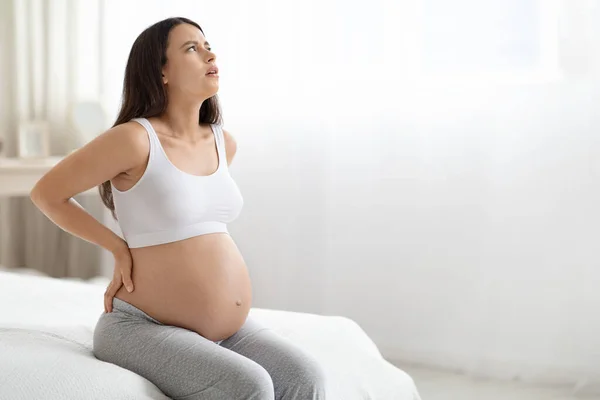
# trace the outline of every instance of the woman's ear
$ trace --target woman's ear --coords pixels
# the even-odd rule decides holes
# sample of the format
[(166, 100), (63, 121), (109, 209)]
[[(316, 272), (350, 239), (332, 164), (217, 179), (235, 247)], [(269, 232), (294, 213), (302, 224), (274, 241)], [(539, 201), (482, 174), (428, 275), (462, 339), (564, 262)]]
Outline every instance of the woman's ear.
[(164, 71), (162, 72), (162, 76), (163, 84), (167, 85), (166, 84), (168, 83), (168, 79), (165, 76)]

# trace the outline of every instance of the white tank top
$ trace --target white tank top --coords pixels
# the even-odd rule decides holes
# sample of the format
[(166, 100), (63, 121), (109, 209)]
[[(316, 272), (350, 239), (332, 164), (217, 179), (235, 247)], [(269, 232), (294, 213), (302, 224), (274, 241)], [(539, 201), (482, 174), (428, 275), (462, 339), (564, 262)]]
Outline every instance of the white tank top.
[(111, 184), (116, 215), (125, 240), (130, 248), (136, 248), (173, 242), (200, 235), (219, 232), (228, 233), (226, 224), (237, 218), (243, 205), (243, 198), (238, 187), (230, 175), (228, 169), (223, 132), (221, 126), (214, 124), (210, 125), (217, 146), (218, 168), (213, 174), (205, 176), (197, 176), (181, 171), (169, 160), (152, 125), (144, 118), (135, 118), (146, 130), (149, 137), (150, 150), (147, 166), (142, 176), (133, 187), (125, 191), (120, 191)]

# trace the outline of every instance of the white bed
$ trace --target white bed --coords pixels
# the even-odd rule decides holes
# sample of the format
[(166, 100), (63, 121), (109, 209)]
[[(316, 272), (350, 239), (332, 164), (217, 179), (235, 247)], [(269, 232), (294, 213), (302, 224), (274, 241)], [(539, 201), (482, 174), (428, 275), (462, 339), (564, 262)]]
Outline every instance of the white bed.
[[(102, 297), (108, 280), (101, 278), (87, 282), (13, 273), (0, 270), (0, 400), (41, 399), (47, 400), (94, 399), (168, 399), (153, 384), (141, 376), (112, 364), (97, 360), (92, 353), (92, 334), (97, 320), (103, 310)], [(328, 400), (420, 400), (412, 378), (382, 358), (375, 344), (355, 322), (349, 318), (253, 308), (250, 312), (262, 322), (293, 340), (321, 362), (329, 376)]]
[[(111, 364), (97, 360), (92, 353), (92, 335), (97, 320), (103, 310), (102, 299), (108, 280), (100, 277), (92, 282), (58, 279), (29, 274), (19, 274), (3, 271), (0, 266), (0, 400), (72, 400), (168, 399), (151, 382), (132, 372)], [(420, 400), (416, 387), (409, 376), (383, 359), (375, 344), (355, 322), (347, 318), (253, 308), (250, 312), (265, 324), (291, 339), (316, 357), (326, 369), (329, 379), (328, 400)], [(27, 195), (37, 180), (61, 158), (26, 160), (0, 158), (0, 196)]]

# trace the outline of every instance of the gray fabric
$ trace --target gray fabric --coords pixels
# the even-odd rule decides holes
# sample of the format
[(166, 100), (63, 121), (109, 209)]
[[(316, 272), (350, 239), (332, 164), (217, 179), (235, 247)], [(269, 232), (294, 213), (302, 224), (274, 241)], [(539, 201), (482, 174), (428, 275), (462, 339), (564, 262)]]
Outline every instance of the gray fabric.
[(125, 301), (114, 297), (112, 313), (102, 313), (94, 331), (93, 344), (94, 355), (100, 360), (115, 364), (139, 374), (153, 383), (169, 397), (181, 400), (209, 400), (216, 399), (265, 400), (269, 399), (286, 400), (325, 400), (325, 377), (322, 369), (314, 359), (294, 345), (290, 340), (259, 324), (249, 316), (242, 328), (232, 336), (219, 343), (213, 342), (190, 330), (161, 323)]

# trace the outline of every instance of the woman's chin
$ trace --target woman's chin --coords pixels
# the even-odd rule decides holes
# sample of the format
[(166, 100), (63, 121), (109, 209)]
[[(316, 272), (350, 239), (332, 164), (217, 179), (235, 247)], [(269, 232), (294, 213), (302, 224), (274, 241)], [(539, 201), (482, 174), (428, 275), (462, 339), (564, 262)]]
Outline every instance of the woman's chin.
[(218, 85), (215, 85), (215, 87), (208, 90), (207, 91), (209, 97), (211, 97), (217, 94), (218, 90)]

